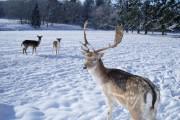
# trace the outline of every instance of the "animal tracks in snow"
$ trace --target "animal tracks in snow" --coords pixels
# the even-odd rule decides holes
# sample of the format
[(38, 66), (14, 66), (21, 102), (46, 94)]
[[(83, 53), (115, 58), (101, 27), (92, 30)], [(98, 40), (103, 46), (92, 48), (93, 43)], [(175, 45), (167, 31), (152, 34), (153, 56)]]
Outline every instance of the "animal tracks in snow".
[[(83, 57), (81, 54), (79, 41), (83, 39), (82, 31), (26, 31), (20, 32), (18, 31), (10, 32), (5, 31), (0, 33), (0, 46), (3, 48), (0, 52), (1, 57), (0, 62), (0, 119), (7, 120), (11, 119), (34, 120), (101, 120), (106, 118), (106, 111), (105, 99), (95, 81), (93, 81), (87, 71), (83, 70)], [(156, 36), (156, 37), (147, 35), (125, 34), (121, 45), (114, 49), (112, 49), (106, 53), (104, 62), (106, 66), (119, 68), (135, 74), (150, 78), (160, 89), (161, 93), (161, 101), (157, 117), (158, 120), (179, 120), (180, 104), (180, 57), (180, 42), (179, 38), (166, 37)], [(88, 35), (90, 43), (96, 43), (94, 46), (98, 48), (103, 45), (105, 45), (113, 41), (114, 31), (89, 31)], [(37, 55), (32, 55), (29, 53), (27, 56), (22, 54), (20, 45), (23, 40), (29, 38), (35, 39), (37, 33), (38, 33), (44, 36), (40, 45), (37, 49), (38, 53)], [(129, 115), (127, 111), (120, 106), (113, 111), (113, 120), (124, 120), (129, 119)], [(63, 38), (60, 50), (60, 54), (56, 56), (52, 52), (52, 41), (60, 35)], [(10, 117), (5, 117), (7, 113)], [(31, 52), (31, 48), (27, 50)]]

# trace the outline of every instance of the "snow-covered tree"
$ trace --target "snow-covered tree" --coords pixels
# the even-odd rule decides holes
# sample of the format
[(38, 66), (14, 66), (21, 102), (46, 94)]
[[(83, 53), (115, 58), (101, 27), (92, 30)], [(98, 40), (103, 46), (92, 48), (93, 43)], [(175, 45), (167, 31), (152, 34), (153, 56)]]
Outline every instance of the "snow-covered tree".
[(92, 17), (92, 12), (95, 6), (95, 4), (94, 0), (85, 0), (83, 6), (83, 21), (88, 20), (86, 19), (91, 19)]
[(3, 5), (3, 3), (4, 2), (0, 1), (0, 18), (5, 16)]
[(40, 27), (41, 23), (41, 19), (39, 10), (38, 6), (37, 2), (32, 13), (31, 20), (31, 25), (36, 28), (36, 27)]
[(175, 31), (180, 29), (180, 5), (178, 0), (85, 0), (83, 3), (78, 0), (6, 0), (0, 7), (0, 14), (3, 13), (2, 7), (4, 9), (4, 14), (6, 18), (20, 19), (22, 24), (24, 20), (25, 21), (30, 22), (33, 9), (35, 4), (38, 3), (41, 16), (43, 23), (57, 23), (78, 24), (82, 25), (85, 20), (88, 18), (90, 26), (99, 29), (114, 29), (115, 24), (123, 24), (126, 31), (130, 30), (132, 31), (137, 30), (138, 33), (144, 29), (146, 35), (150, 31), (161, 31), (163, 35), (167, 31)]

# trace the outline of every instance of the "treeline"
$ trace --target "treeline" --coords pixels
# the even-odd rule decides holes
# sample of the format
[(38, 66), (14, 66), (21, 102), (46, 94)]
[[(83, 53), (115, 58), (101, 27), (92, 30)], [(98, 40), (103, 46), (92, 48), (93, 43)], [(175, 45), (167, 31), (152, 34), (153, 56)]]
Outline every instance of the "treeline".
[(176, 0), (85, 0), (83, 3), (78, 0), (9, 0), (4, 2), (0, 2), (0, 17), (15, 19), (19, 19), (22, 24), (27, 23), (32, 24), (32, 18), (37, 19), (34, 15), (38, 16), (35, 10), (39, 13), (40, 24), (52, 25), (56, 23), (75, 24), (82, 25), (85, 20), (88, 19), (91, 27), (98, 29), (114, 29), (115, 24), (123, 24), (126, 31), (135, 31), (139, 32), (143, 30), (146, 35), (150, 31), (161, 31), (163, 35), (167, 31), (176, 31), (180, 30), (180, 3)]

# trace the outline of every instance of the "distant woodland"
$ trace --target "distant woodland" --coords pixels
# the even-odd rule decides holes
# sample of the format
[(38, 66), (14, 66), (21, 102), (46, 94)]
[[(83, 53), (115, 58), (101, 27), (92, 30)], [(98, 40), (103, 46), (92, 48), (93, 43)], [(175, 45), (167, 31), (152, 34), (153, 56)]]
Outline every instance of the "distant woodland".
[(160, 31), (164, 35), (167, 31), (169, 32), (180, 31), (180, 0), (85, 0), (83, 3), (78, 0), (8, 0), (6, 1), (0, 1), (0, 18), (19, 19), (21, 24), (30, 24), (35, 27), (39, 27), (43, 24), (47, 25), (47, 27), (56, 23), (74, 24), (78, 25), (82, 25), (85, 20), (89, 20), (90, 27), (96, 29), (100, 29), (109, 30), (114, 29), (115, 24), (123, 24), (124, 28), (126, 32), (133, 31), (137, 31), (137, 33), (142, 31), (146, 34), (149, 32)]

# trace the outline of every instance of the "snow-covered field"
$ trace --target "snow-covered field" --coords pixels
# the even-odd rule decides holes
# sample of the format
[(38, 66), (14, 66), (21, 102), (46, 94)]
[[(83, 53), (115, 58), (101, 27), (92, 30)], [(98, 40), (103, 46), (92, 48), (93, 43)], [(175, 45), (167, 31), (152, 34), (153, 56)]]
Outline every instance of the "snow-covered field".
[[(7, 19), (0, 19), (0, 31), (17, 31), (32, 30), (37, 30), (31, 26), (32, 25), (26, 24), (20, 24), (20, 21), (19, 20)], [(80, 26), (76, 25), (60, 24), (49, 24), (48, 28), (45, 23), (43, 26), (42, 24), (40, 28), (37, 29), (40, 30), (82, 30), (82, 28)]]
[[(14, 31), (5, 31), (0, 33), (0, 120), (105, 120), (106, 116), (106, 107), (104, 97), (101, 93), (99, 88), (86, 70), (83, 70), (83, 57), (80, 51), (80, 42), (83, 38), (83, 31), (20, 31), (22, 32)], [(180, 120), (180, 42), (180, 38), (171, 36), (149, 35), (142, 35), (132, 34), (125, 34), (121, 45), (114, 49), (106, 51), (103, 61), (107, 67), (119, 68), (129, 72), (149, 78), (160, 88), (161, 94), (161, 102), (159, 107), (157, 116), (158, 120)], [(97, 48), (104, 46), (113, 41), (114, 35), (114, 31), (88, 31), (88, 40)], [(37, 34), (43, 35), (42, 41), (38, 49), (38, 55), (31, 55), (31, 49), (28, 49), (29, 53), (27, 56), (22, 54), (21, 42), (25, 39), (36, 39)], [(113, 110), (113, 120), (129, 120), (129, 116), (128, 111), (119, 106)], [(57, 56), (52, 53), (52, 41), (59, 37), (63, 37), (59, 56)]]

